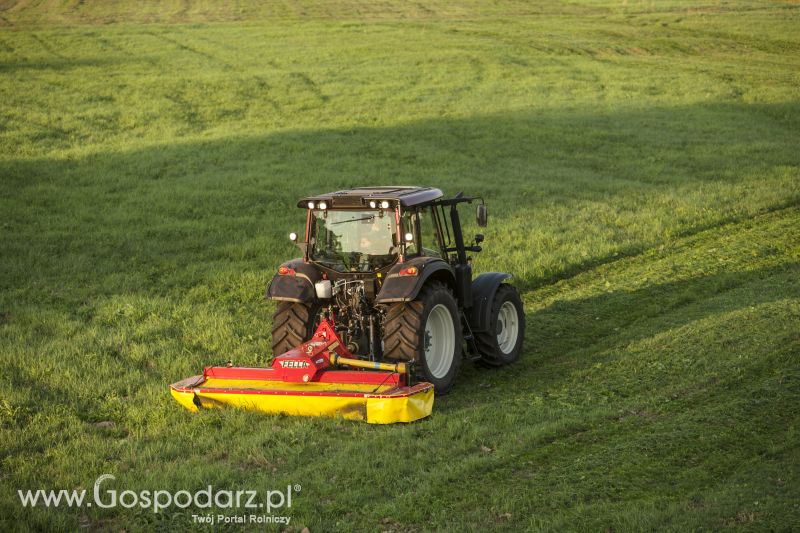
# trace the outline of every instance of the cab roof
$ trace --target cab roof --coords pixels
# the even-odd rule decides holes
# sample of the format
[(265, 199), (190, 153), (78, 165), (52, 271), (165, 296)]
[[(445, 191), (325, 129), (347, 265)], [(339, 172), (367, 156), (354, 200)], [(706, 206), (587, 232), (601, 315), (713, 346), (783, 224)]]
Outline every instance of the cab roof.
[(329, 208), (345, 208), (368, 207), (371, 200), (377, 202), (386, 200), (394, 204), (399, 202), (402, 207), (413, 207), (430, 203), (442, 197), (443, 193), (440, 189), (428, 187), (396, 186), (380, 186), (376, 187), (361, 187), (342, 190), (308, 197), (300, 200), (297, 205), (302, 208), (307, 208), (310, 201), (317, 204), (321, 201), (327, 202)]

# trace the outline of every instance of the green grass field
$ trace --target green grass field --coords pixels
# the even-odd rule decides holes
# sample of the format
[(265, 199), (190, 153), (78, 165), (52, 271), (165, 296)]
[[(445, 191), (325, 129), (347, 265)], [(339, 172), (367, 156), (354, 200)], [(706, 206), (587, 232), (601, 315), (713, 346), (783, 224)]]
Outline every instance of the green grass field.
[[(580, 1), (576, 2), (347, 0), (251, 2), (5, 1), (0, 9), (0, 530), (172, 530), (195, 526), (191, 510), (23, 508), (17, 489), (90, 489), (102, 472), (117, 476), (110, 488), (137, 490), (272, 490), (298, 483), (288, 531), (480, 531), (799, 530), (800, 521), (800, 4), (793, 2)], [(432, 417), (418, 423), (383, 428), (332, 419), (299, 419), (230, 411), (189, 414), (170, 398), (167, 385), (226, 359), (243, 366), (268, 364), (272, 305), (262, 295), (277, 265), (297, 254), (285, 235), (305, 224), (295, 200), (307, 194), (366, 184), (420, 184), (487, 197), (491, 222), (475, 269), (513, 271), (527, 308), (526, 350), (518, 364), (492, 372), (466, 365), (453, 393), (437, 400)]]

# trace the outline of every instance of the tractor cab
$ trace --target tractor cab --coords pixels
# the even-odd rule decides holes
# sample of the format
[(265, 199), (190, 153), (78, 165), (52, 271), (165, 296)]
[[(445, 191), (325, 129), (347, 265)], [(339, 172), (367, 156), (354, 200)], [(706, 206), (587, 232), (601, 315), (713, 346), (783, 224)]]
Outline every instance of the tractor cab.
[[(447, 199), (437, 187), (357, 187), (303, 198), (296, 205), (306, 211), (306, 227), (302, 238), (293, 232), (290, 237), (302, 251), (304, 256), (282, 263), (267, 290), (267, 297), (278, 302), (273, 324), (273, 353), (278, 356), (309, 340), (322, 320), (330, 320), (348, 351), (357, 358), (378, 362), (413, 362), (412, 367), (441, 394), (452, 386), (465, 350), (471, 358), (496, 366), (516, 360), (522, 345), (522, 305), (516, 290), (506, 281), (509, 273), (487, 272), (473, 278), (471, 258), (466, 254), (480, 252), (483, 235), (476, 235), (470, 244), (465, 242), (458, 206), (476, 202), (476, 225), (486, 227), (486, 209), (482, 197), (466, 197), (460, 193)], [(500, 346), (498, 330), (514, 341)], [(503, 314), (495, 307), (498, 303), (506, 306)]]
[[(302, 199), (297, 206), (308, 210), (305, 240), (299, 244), (304, 253), (304, 259), (339, 273), (354, 273), (377, 272), (396, 263), (419, 257), (445, 259), (450, 265), (466, 261), (458, 251), (481, 251), (477, 246), (484, 237), (478, 234), (472, 247), (464, 246), (456, 205), (480, 199), (457, 196), (451, 199), (443, 199), (441, 190), (434, 188), (406, 187), (371, 187), (344, 190)], [(486, 209), (481, 198), (477, 211), (478, 226), (486, 226)], [(291, 233), (290, 238), (297, 242), (297, 234)], [(450, 207), (450, 217), (447, 216), (446, 207)]]

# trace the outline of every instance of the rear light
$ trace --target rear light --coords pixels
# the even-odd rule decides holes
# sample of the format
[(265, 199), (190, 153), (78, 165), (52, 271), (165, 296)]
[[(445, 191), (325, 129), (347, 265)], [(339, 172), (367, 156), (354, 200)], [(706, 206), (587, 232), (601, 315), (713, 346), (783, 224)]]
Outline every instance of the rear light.
[(403, 269), (402, 268), (399, 272), (399, 276), (416, 276), (418, 273), (418, 268), (414, 266)]
[(296, 273), (294, 269), (289, 268), (285, 266), (281, 266), (278, 270), (278, 274), (281, 275), (286, 275), (295, 276)]

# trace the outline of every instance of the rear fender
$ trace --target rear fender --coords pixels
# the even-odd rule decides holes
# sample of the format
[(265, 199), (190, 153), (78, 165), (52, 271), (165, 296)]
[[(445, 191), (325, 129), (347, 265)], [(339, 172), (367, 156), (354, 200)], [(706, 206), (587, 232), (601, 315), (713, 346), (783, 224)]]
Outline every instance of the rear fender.
[(467, 315), (470, 326), (473, 332), (486, 332), (489, 328), (491, 316), (490, 318), (492, 306), (496, 292), (503, 281), (511, 277), (510, 273), (491, 272), (481, 274), (474, 279), (472, 283), (472, 306)]
[(306, 303), (313, 302), (316, 298), (316, 294), (314, 284), (321, 279), (321, 273), (313, 266), (303, 261), (303, 259), (295, 259), (280, 265), (294, 271), (294, 275), (289, 274), (285, 275), (275, 274), (268, 287), (266, 293), (267, 298), (273, 300)]
[[(415, 299), (426, 281), (432, 278), (440, 280), (447, 284), (452, 289), (455, 285), (455, 278), (451, 267), (443, 259), (427, 257), (418, 257), (395, 265), (387, 274), (375, 300), (377, 304), (381, 304), (411, 301)], [(417, 267), (417, 275), (411, 276), (400, 276), (400, 271), (412, 267)]]

